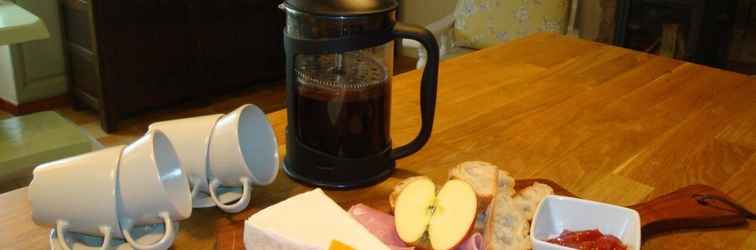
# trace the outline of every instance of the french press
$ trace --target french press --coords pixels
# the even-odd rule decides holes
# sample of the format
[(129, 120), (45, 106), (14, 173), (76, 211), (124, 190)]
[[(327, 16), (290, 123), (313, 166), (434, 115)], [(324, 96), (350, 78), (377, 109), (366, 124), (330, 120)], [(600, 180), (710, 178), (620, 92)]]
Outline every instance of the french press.
[[(434, 118), (438, 67), (438, 46), (434, 37), (428, 30), (394, 21), (398, 2), (391, 0), (287, 0), (280, 6), (287, 12), (287, 22), (284, 34), (284, 44), (286, 55), (287, 117), (285, 171), (291, 178), (311, 185), (341, 189), (358, 187), (373, 184), (389, 177), (395, 166), (395, 160), (409, 155), (419, 150), (429, 139)], [(391, 85), (394, 53), (393, 41), (398, 38), (407, 38), (419, 41), (428, 52), (428, 62), (423, 72), (420, 90), (421, 129), (416, 138), (406, 145), (393, 149), (390, 136)]]

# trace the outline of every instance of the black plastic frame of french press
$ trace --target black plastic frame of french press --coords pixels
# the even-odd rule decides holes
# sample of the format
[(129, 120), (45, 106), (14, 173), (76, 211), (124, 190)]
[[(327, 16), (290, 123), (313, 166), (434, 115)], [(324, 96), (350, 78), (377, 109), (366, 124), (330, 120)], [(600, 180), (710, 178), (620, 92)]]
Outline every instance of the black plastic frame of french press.
[(286, 130), (287, 149), (283, 169), (291, 178), (304, 184), (335, 189), (347, 189), (368, 186), (383, 180), (391, 175), (395, 167), (395, 159), (391, 156), (392, 148), (390, 144), (382, 152), (362, 158), (346, 158), (334, 156), (303, 144), (297, 136), (297, 131), (300, 125), (295, 113), (298, 91), (295, 72), (295, 60), (298, 55), (307, 55), (340, 53), (378, 46), (393, 41), (395, 37), (392, 27), (383, 31), (337, 38), (306, 39), (289, 36), (284, 31), (284, 46), (286, 53), (287, 114), (288, 124)]

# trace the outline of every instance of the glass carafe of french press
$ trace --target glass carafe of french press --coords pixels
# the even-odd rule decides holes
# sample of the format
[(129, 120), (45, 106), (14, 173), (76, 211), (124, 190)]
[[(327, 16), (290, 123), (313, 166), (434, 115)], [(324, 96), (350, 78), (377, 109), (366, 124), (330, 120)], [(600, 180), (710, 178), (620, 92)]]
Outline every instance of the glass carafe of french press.
[[(294, 179), (311, 185), (333, 188), (349, 188), (369, 185), (387, 178), (394, 168), (396, 159), (412, 154), (421, 148), (430, 137), (434, 115), (438, 66), (438, 46), (432, 34), (425, 29), (396, 22), (394, 17), (397, 4), (394, 0), (286, 0), (281, 6), (287, 13), (287, 24), (284, 33), (284, 44), (287, 60), (287, 103), (288, 107), (287, 148), (284, 166), (285, 172)], [(407, 145), (392, 148), (390, 133), (391, 85), (394, 51), (394, 41), (397, 37), (418, 40), (428, 52), (428, 62), (423, 73), (420, 93), (421, 105), (421, 130), (417, 137)]]

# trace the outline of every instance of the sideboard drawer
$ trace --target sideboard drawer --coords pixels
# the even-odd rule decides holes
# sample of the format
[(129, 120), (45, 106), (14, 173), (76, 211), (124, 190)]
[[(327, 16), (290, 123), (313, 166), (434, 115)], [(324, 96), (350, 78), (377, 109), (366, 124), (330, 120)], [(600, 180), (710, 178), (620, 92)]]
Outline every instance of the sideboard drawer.
[(66, 39), (70, 43), (76, 44), (91, 51), (96, 51), (93, 32), (93, 26), (90, 15), (91, 11), (88, 2), (84, 0), (63, 0), (63, 6), (64, 10), (63, 15)]
[(90, 97), (99, 99), (101, 91), (100, 92), (101, 81), (99, 74), (99, 69), (97, 55), (85, 49), (73, 44), (69, 44), (68, 48), (69, 54), (69, 58), (71, 83), (74, 88), (83, 91)]
[(68, 9), (75, 10), (77, 10), (85, 12), (89, 12), (90, 5), (89, 0), (60, 0), (61, 4)]

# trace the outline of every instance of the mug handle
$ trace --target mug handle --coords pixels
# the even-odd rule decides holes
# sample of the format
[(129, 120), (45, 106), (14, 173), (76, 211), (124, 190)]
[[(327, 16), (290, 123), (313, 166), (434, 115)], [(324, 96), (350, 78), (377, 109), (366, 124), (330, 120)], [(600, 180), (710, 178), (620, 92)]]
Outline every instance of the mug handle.
[(399, 38), (406, 38), (418, 41), (427, 50), (428, 60), (422, 74), (420, 92), (421, 128), (417, 136), (409, 143), (392, 150), (391, 155), (391, 159), (397, 159), (405, 157), (416, 152), (426, 144), (430, 137), (434, 119), (436, 102), (439, 60), (439, 49), (436, 39), (430, 31), (421, 27), (397, 22), (394, 26), (393, 31), (394, 35)]
[(199, 185), (196, 184), (199, 183), (199, 182), (201, 178), (194, 176), (196, 177), (192, 177), (190, 181), (190, 184), (192, 184), (191, 194), (191, 198), (194, 199), (196, 199), (195, 198), (199, 192)]
[(127, 242), (134, 248), (140, 250), (153, 250), (168, 249), (173, 243), (176, 237), (176, 233), (174, 228), (173, 223), (168, 212), (160, 212), (159, 215), (163, 220), (163, 223), (165, 227), (165, 231), (161, 239), (156, 242), (148, 245), (141, 244), (134, 240), (130, 233), (130, 229), (134, 226), (131, 221), (127, 222), (123, 229), (122, 228), (122, 233)]
[(236, 213), (241, 211), (246, 208), (249, 204), (251, 197), (251, 180), (247, 177), (241, 177), (240, 181), (243, 185), (243, 190), (241, 198), (236, 202), (232, 204), (225, 204), (221, 202), (219, 198), (216, 194), (216, 189), (221, 185), (220, 180), (216, 178), (210, 183), (209, 188), (210, 193), (213, 200), (219, 208), (225, 212), (230, 213)]
[[(65, 232), (69, 224), (63, 220), (59, 220), (56, 224), (56, 229), (57, 239), (56, 239), (60, 246), (65, 250), (71, 250), (67, 243), (65, 239)], [(102, 245), (99, 249), (104, 250), (110, 246), (110, 242), (112, 238), (111, 228), (107, 226), (100, 226), (99, 229), (104, 238)]]

